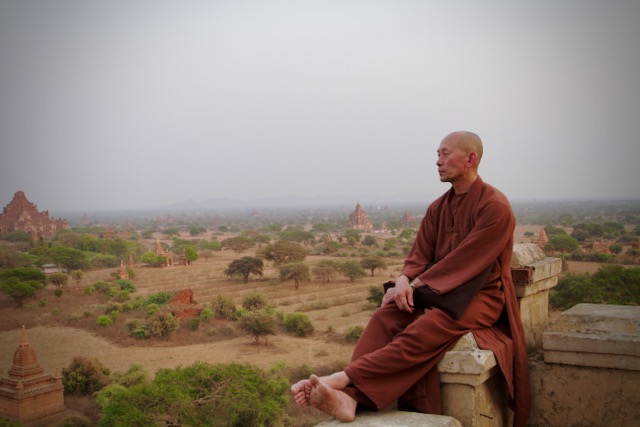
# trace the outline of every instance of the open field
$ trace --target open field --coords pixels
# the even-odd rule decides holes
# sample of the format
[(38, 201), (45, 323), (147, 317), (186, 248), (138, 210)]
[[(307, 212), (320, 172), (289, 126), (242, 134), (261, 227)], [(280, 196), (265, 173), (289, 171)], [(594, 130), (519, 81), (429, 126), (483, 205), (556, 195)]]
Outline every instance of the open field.
[[(232, 251), (221, 251), (207, 261), (201, 259), (189, 267), (177, 266), (166, 268), (136, 268), (134, 282), (137, 288), (135, 295), (145, 296), (162, 291), (194, 290), (194, 299), (203, 307), (219, 294), (232, 297), (239, 308), (244, 294), (251, 291), (262, 293), (275, 309), (284, 313), (303, 312), (309, 316), (315, 328), (314, 335), (304, 338), (295, 337), (282, 333), (269, 338), (268, 345), (256, 345), (251, 337), (229, 322), (214, 321), (203, 325), (196, 331), (189, 331), (186, 322), (171, 340), (135, 340), (124, 334), (124, 325), (128, 317), (124, 312), (113, 326), (105, 328), (96, 325), (95, 319), (106, 310), (107, 302), (99, 297), (84, 295), (84, 288), (100, 280), (111, 280), (117, 268), (87, 272), (79, 284), (70, 281), (60, 299), (55, 297), (51, 285), (39, 293), (37, 301), (31, 301), (22, 308), (16, 308), (6, 296), (0, 294), (0, 370), (11, 367), (13, 353), (19, 341), (22, 326), (26, 326), (28, 339), (36, 350), (40, 364), (48, 374), (67, 367), (74, 356), (96, 357), (112, 370), (123, 371), (133, 364), (143, 365), (151, 374), (158, 369), (190, 364), (199, 360), (215, 363), (237, 361), (268, 367), (280, 362), (293, 365), (304, 364), (314, 365), (348, 361), (353, 346), (344, 340), (344, 334), (350, 327), (365, 326), (373, 309), (366, 301), (371, 286), (379, 286), (391, 276), (396, 277), (402, 265), (402, 258), (388, 260), (387, 270), (376, 270), (374, 278), (369, 276), (352, 282), (342, 279), (324, 285), (318, 280), (302, 284), (297, 291), (291, 281), (280, 283), (275, 270), (266, 266), (263, 278), (254, 278), (247, 283), (228, 279), (223, 271), (236, 256)], [(571, 272), (595, 272), (600, 264), (569, 262)], [(515, 243), (530, 242), (523, 234), (528, 231), (537, 235), (539, 227), (519, 226), (514, 237)], [(309, 256), (306, 262), (311, 265), (322, 258)], [(241, 255), (253, 255), (253, 250)]]

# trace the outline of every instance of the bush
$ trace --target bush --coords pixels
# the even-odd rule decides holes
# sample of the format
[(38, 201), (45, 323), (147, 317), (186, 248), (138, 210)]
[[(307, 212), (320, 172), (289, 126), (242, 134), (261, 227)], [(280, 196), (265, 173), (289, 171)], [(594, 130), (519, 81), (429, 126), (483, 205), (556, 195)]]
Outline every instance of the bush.
[(165, 305), (174, 297), (174, 293), (168, 292), (159, 292), (148, 296), (143, 304), (147, 306), (153, 304), (160, 306)]
[(235, 304), (231, 298), (226, 296), (218, 295), (214, 299), (211, 303), (211, 307), (214, 313), (216, 319), (230, 320), (234, 317), (236, 310)]
[(259, 293), (251, 291), (247, 293), (243, 298), (242, 303), (242, 307), (250, 311), (254, 311), (259, 310), (263, 308), (267, 305), (267, 301), (265, 296)]
[(113, 321), (113, 320), (110, 316), (106, 315), (101, 315), (97, 317), (96, 323), (99, 325), (104, 327), (112, 325)]
[(349, 327), (345, 335), (345, 338), (347, 342), (353, 343), (357, 342), (364, 331), (364, 327), (360, 326)]
[(285, 425), (285, 410), (289, 402), (289, 381), (284, 377), (274, 373), (269, 373), (251, 365), (231, 364), (211, 365), (201, 362), (189, 366), (172, 369), (162, 369), (157, 372), (152, 382), (129, 387), (113, 384), (98, 393), (96, 399), (102, 409), (102, 417), (99, 426), (138, 425), (142, 426), (173, 425), (212, 426), (272, 426)]
[(70, 365), (66, 368), (62, 368), (62, 380), (65, 394), (80, 396), (83, 395), (90, 395), (100, 390), (108, 384), (110, 372), (98, 359), (82, 357), (74, 357)]
[(267, 335), (275, 335), (276, 319), (274, 316), (265, 312), (260, 312), (252, 311), (242, 316), (241, 321), (241, 328), (246, 331), (252, 334), (256, 342), (259, 343), (260, 336), (265, 338), (265, 345), (267, 342)]
[(307, 336), (313, 333), (314, 328), (307, 314), (301, 313), (291, 313), (286, 315), (284, 319), (284, 328), (287, 332), (295, 334), (296, 336), (303, 337)]
[(372, 286), (370, 287), (369, 288), (369, 295), (367, 298), (368, 301), (379, 307), (382, 303), (382, 300), (384, 296), (384, 290), (382, 286)]
[(159, 311), (147, 319), (146, 326), (150, 337), (159, 337), (166, 338), (179, 329), (180, 323), (171, 313)]
[(116, 283), (122, 291), (126, 291), (130, 293), (136, 292), (136, 288), (133, 282), (129, 280), (124, 279), (120, 279), (116, 281)]

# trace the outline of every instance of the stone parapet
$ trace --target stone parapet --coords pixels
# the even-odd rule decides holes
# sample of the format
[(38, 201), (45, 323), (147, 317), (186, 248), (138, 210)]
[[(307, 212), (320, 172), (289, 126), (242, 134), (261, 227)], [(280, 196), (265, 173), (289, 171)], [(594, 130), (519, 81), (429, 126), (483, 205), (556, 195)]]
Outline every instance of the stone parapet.
[(601, 368), (609, 368), (640, 371), (640, 307), (636, 306), (603, 305), (598, 304), (579, 304), (562, 313), (558, 319), (544, 334), (543, 341), (544, 359), (546, 363), (553, 363)]
[(562, 261), (558, 258), (547, 257), (537, 245), (531, 243), (514, 245), (511, 269), (518, 301), (528, 349), (532, 350), (541, 347), (543, 333), (548, 324), (548, 312), (549, 290), (557, 285), (559, 275), (562, 269)]
[(417, 413), (394, 410), (388, 410), (379, 412), (367, 411), (362, 411), (357, 414), (356, 420), (350, 423), (346, 424), (331, 417), (317, 425), (317, 427), (343, 427), (347, 425), (350, 427), (462, 427), (463, 425), (456, 419), (448, 416)]
[(511, 416), (507, 408), (508, 391), (502, 375), (498, 375), (499, 369), (493, 352), (479, 348), (473, 335), (470, 331), (462, 337), (451, 350), (447, 352), (438, 365), (441, 384), (442, 412), (460, 421), (464, 427), (478, 427), (501, 426), (506, 425)]
[(564, 312), (544, 333), (542, 350), (544, 359), (530, 365), (530, 371), (533, 396), (532, 416), (529, 423), (529, 427), (556, 426), (576, 427), (601, 426), (640, 426), (640, 307), (591, 304), (579, 304)]

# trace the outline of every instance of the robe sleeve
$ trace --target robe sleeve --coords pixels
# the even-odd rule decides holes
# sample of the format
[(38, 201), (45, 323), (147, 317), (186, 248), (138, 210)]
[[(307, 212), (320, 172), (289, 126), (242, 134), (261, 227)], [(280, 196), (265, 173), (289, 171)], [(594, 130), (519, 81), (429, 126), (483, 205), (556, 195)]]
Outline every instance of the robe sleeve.
[[(417, 277), (438, 293), (446, 293), (471, 280), (492, 265), (497, 269), (496, 274), (500, 274), (499, 265), (496, 261), (512, 238), (515, 222), (509, 205), (504, 203), (498, 199), (493, 198), (479, 204), (475, 220), (465, 237), (431, 268), (426, 269), (430, 262), (435, 261), (436, 249), (436, 242), (431, 241), (429, 237), (436, 234), (436, 220), (430, 219), (433, 215), (426, 215), (421, 226), (420, 232), (408, 257), (403, 273), (410, 277)], [(498, 275), (492, 273), (491, 280), (495, 279)], [(424, 269), (418, 272), (420, 264)], [(444, 232), (439, 230), (440, 235)]]

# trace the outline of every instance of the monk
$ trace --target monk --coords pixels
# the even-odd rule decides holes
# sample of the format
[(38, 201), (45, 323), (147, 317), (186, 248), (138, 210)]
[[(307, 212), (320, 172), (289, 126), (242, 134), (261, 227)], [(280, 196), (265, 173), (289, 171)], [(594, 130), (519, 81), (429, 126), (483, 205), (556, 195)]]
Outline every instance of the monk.
[[(300, 406), (312, 406), (344, 422), (354, 421), (358, 408), (382, 410), (396, 401), (398, 409), (437, 414), (441, 414), (440, 387), (437, 363), (463, 334), (472, 331), (480, 347), (493, 351), (509, 388), (510, 406), (514, 413), (514, 427), (526, 426), (531, 404), (526, 344), (510, 268), (515, 220), (509, 201), (500, 191), (484, 182), (477, 172), (483, 152), (482, 142), (475, 133), (461, 131), (449, 134), (442, 141), (437, 151), (437, 165), (440, 181), (451, 183), (451, 188), (428, 207), (411, 250), (395, 283), (385, 294), (380, 308), (375, 312), (355, 347), (351, 361), (344, 370), (322, 377), (313, 375), (291, 386), (292, 399)], [(454, 295), (466, 292), (465, 286), (477, 276), (483, 280), (467, 301), (453, 299), (454, 304), (462, 304), (455, 315), (439, 306), (438, 300), (451, 302)], [(414, 306), (414, 292), (432, 294), (433, 307), (419, 308)]]

